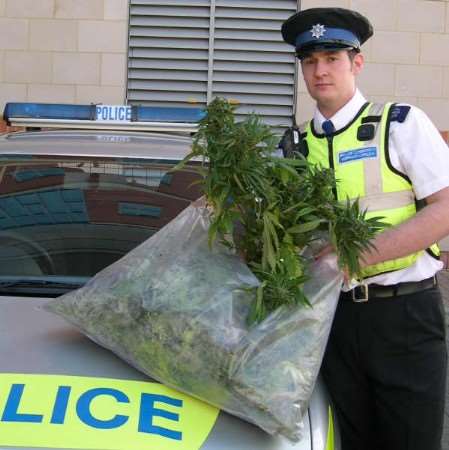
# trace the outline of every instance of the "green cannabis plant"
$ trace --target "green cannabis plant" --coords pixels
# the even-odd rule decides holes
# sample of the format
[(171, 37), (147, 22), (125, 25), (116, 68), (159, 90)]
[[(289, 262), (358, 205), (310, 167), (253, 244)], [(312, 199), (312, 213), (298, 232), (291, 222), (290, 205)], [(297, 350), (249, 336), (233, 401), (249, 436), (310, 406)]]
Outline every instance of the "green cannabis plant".
[(193, 158), (201, 158), (202, 187), (211, 213), (211, 224), (209, 230), (209, 244), (218, 239), (227, 246), (234, 246), (261, 282), (249, 318), (250, 323), (260, 322), (271, 312), (282, 305), (309, 304), (301, 288), (308, 277), (309, 260), (304, 255), (305, 250), (323, 234), (327, 235), (338, 256), (339, 264), (352, 275), (357, 275), (360, 271), (358, 259), (361, 252), (373, 246), (370, 242), (374, 235), (383, 225), (378, 218), (366, 219), (366, 211), (361, 211), (358, 201), (337, 202), (334, 194), (336, 181), (332, 170), (311, 165), (304, 158), (290, 159), (273, 156), (279, 140), (269, 125), (264, 124), (259, 116), (252, 114), (242, 121), (236, 121), (233, 105), (221, 98), (216, 98), (210, 103), (194, 137), (192, 150), (177, 168), (182, 167)]

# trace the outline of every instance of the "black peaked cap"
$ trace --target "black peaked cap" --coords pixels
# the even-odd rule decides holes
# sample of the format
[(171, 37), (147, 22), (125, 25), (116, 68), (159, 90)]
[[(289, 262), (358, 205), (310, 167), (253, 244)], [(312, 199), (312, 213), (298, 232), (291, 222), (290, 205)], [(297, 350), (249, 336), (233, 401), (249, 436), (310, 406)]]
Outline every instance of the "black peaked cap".
[(368, 19), (361, 14), (355, 11), (343, 8), (331, 8), (323, 7), (321, 8), (312, 8), (301, 11), (293, 15), (284, 22), (281, 29), (282, 35), (284, 40), (295, 47), (297, 51), (308, 49), (312, 51), (315, 45), (326, 44), (331, 47), (334, 42), (336, 48), (352, 46), (358, 49), (358, 45), (346, 45), (340, 40), (330, 38), (326, 40), (324, 35), (319, 41), (312, 38), (312, 32), (308, 41), (297, 44), (297, 39), (301, 34), (312, 30), (313, 27), (319, 24), (325, 27), (344, 30), (351, 32), (358, 38), (360, 45), (373, 35), (373, 28)]

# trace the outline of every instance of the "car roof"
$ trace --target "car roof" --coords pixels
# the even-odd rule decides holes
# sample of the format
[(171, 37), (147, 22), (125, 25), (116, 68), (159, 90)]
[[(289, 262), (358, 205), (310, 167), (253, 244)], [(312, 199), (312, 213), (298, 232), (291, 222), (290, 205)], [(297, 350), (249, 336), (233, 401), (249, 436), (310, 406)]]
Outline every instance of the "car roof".
[(13, 132), (0, 136), (0, 155), (12, 155), (16, 154), (43, 155), (78, 156), (163, 159), (170, 160), (180, 160), (190, 151), (192, 140), (189, 135), (180, 135), (164, 133), (114, 131), (104, 130), (58, 130), (56, 131), (33, 131)]

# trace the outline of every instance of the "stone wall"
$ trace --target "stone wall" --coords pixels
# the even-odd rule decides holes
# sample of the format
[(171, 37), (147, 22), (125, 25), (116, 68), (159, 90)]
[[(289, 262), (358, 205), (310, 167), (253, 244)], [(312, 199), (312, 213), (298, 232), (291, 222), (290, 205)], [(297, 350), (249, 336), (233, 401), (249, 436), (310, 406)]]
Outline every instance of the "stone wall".
[(128, 5), (127, 0), (0, 0), (0, 109), (8, 101), (22, 101), (84, 103), (97, 102), (123, 103), (125, 98), (127, 41)]
[[(6, 101), (37, 101), (87, 103), (93, 102), (123, 103), (126, 95), (126, 72), (128, 17), (128, 0), (0, 0), (0, 110)], [(357, 10), (367, 15), (374, 25), (375, 35), (365, 45), (366, 66), (359, 78), (359, 86), (368, 99), (375, 101), (397, 101), (413, 103), (425, 110), (446, 138), (449, 127), (449, 0), (302, 0), (301, 9), (320, 6), (340, 6)], [(304, 84), (300, 80), (298, 98), (298, 121), (309, 118), (313, 110), (313, 103), (306, 92)]]

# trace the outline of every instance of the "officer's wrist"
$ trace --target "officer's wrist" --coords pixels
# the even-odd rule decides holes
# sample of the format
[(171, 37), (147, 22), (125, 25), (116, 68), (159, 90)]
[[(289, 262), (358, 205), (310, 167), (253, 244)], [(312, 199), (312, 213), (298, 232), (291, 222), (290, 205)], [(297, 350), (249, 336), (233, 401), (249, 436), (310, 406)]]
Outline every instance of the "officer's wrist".
[(366, 251), (362, 252), (359, 258), (359, 265), (361, 269), (365, 268), (365, 267), (373, 265), (377, 263), (376, 256), (377, 255), (370, 251)]

